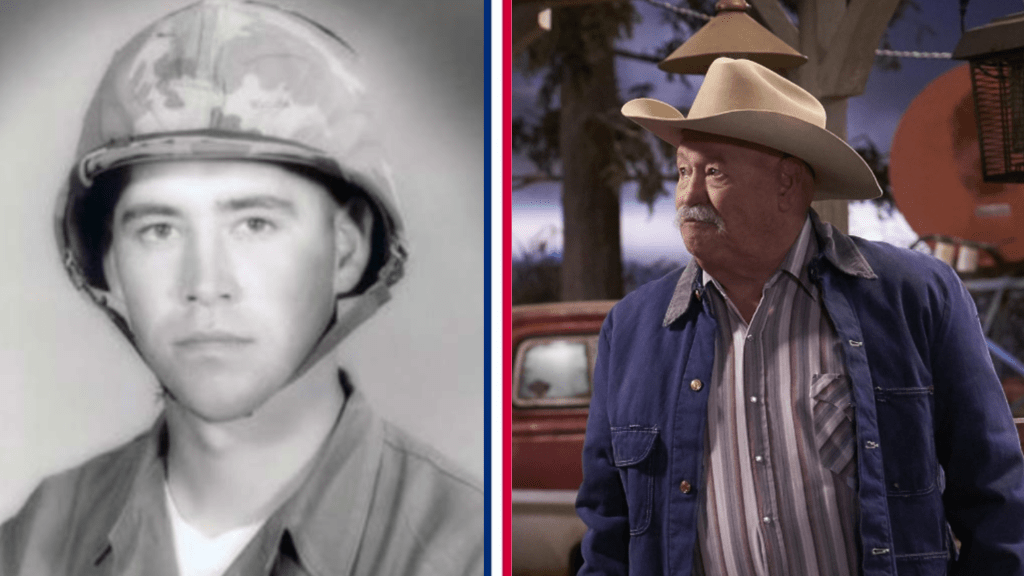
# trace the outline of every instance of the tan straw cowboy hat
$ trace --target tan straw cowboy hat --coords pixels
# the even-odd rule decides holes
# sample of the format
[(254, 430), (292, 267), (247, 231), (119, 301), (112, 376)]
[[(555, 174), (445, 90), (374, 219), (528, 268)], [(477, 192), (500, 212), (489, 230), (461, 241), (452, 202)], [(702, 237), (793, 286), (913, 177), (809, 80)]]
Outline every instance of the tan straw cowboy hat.
[(881, 196), (881, 190), (871, 170), (859, 154), (840, 138), (825, 129), (826, 115), (823, 106), (807, 91), (759, 64), (743, 59), (718, 58), (710, 66), (687, 117), (674, 107), (658, 100), (645, 98), (631, 100), (621, 108), (624, 115), (672, 145), (678, 146), (683, 129), (725, 136), (769, 147), (796, 157), (806, 162), (814, 170), (815, 200), (859, 200)]

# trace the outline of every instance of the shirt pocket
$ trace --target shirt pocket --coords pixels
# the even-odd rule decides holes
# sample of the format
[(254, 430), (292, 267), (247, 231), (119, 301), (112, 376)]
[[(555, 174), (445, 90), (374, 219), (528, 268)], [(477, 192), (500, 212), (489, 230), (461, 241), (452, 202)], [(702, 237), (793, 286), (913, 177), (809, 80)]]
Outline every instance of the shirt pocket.
[(843, 374), (826, 373), (813, 375), (810, 392), (812, 400), (812, 419), (816, 446), (823, 466), (838, 475), (845, 477), (854, 475), (855, 440), (853, 425), (853, 410), (849, 379)]
[(614, 464), (618, 468), (623, 485), (628, 508), (630, 535), (634, 536), (639, 535), (646, 531), (650, 524), (653, 505), (654, 491), (653, 454), (658, 436), (658, 428), (633, 425), (626, 427), (612, 427), (611, 432), (611, 440)]
[(888, 388), (876, 387), (874, 393), (878, 422), (880, 447), (882, 451), (887, 492), (892, 496), (910, 496), (929, 493), (936, 487), (937, 467), (933, 435), (934, 431), (932, 409), (933, 387), (910, 387)]

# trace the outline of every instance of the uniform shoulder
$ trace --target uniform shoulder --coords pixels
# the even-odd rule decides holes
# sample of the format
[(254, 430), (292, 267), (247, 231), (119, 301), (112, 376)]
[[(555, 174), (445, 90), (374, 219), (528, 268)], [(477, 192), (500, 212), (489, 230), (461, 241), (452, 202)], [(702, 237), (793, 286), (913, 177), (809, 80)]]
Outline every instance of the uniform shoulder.
[(12, 570), (12, 566), (38, 566), (40, 562), (48, 563), (62, 554), (68, 542), (84, 542), (87, 533), (102, 530), (106, 519), (116, 513), (130, 488), (133, 473), (145, 448), (148, 434), (144, 434), (119, 447), (94, 457), (82, 464), (44, 479), (32, 493), (17, 514), (5, 522), (0, 529), (0, 566)]
[(113, 486), (126, 482), (126, 473), (134, 469), (147, 444), (150, 440), (147, 432), (122, 445), (95, 456), (81, 464), (49, 476), (42, 480), (22, 509), (12, 520), (15, 520), (27, 512), (31, 512), (30, 504), (42, 504), (50, 500), (65, 501), (74, 498), (93, 499), (110, 491)]
[(408, 432), (385, 420), (384, 429), (385, 458), (390, 460), (394, 465), (403, 467), (410, 474), (422, 474), (424, 479), (429, 479), (431, 487), (440, 492), (449, 492), (456, 496), (469, 498), (478, 497), (482, 503), (483, 491), (482, 484), (461, 467), (453, 462), (434, 448), (412, 437)]
[(437, 451), (392, 424), (384, 422), (384, 445), (375, 501), (371, 513), (371, 522), (376, 524), (381, 538), (390, 542), (384, 548), (409, 552), (398, 556), (408, 557), (415, 564), (408, 567), (410, 574), (479, 574), (483, 572), (484, 496), (481, 483)]

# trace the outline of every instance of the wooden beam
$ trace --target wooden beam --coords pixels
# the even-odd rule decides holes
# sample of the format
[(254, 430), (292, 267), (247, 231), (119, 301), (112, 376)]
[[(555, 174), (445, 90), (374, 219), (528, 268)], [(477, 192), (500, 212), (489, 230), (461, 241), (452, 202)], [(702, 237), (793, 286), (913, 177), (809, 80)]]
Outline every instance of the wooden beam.
[(900, 0), (852, 0), (846, 9), (846, 13), (829, 43), (818, 70), (818, 86), (822, 97), (846, 98), (863, 93), (869, 75), (873, 66), (875, 57), (874, 53), (893, 15)]
[(847, 12), (847, 5), (845, 0), (815, 0), (817, 7), (816, 12), (815, 33), (819, 54), (824, 54), (834, 45), (834, 37)]
[(747, 0), (757, 11), (775, 36), (779, 38), (795, 49), (799, 50), (799, 30), (789, 18), (778, 0)]

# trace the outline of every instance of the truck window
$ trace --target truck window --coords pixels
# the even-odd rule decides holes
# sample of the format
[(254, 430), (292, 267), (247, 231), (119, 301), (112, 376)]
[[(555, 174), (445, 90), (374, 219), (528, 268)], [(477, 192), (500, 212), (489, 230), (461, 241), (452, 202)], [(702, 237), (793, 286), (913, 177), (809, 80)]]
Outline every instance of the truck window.
[(591, 392), (591, 378), (598, 335), (564, 335), (555, 337), (534, 337), (523, 340), (517, 350), (513, 376), (513, 403), (518, 407), (527, 408), (584, 407), (588, 405)]

